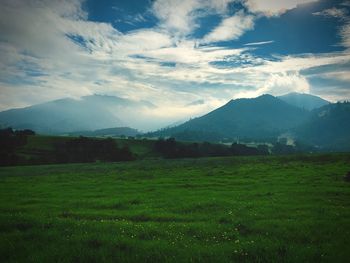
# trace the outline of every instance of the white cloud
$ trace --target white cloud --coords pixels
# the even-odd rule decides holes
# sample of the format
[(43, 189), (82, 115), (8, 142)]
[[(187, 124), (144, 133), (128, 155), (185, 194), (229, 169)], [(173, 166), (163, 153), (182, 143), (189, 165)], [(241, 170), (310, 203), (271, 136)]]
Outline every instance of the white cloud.
[(350, 23), (345, 24), (343, 27), (342, 27), (340, 31), (340, 35), (342, 38), (342, 43), (341, 43), (343, 46), (348, 48), (349, 50), (350, 48)]
[(340, 5), (350, 7), (350, 1), (347, 0), (345, 1)]
[(283, 72), (280, 73), (268, 74), (265, 75), (265, 79), (260, 80), (259, 84), (261, 88), (256, 88), (251, 90), (245, 89), (240, 91), (236, 91), (232, 98), (254, 98), (263, 94), (270, 94), (276, 96), (283, 95), (292, 92), (309, 93), (311, 87), (307, 79), (298, 72), (291, 72), (289, 73)]
[(266, 16), (275, 16), (280, 15), (291, 9), (295, 9), (298, 5), (319, 1), (317, 0), (264, 0), (245, 0), (245, 3), (251, 12), (256, 13), (260, 13)]
[(164, 29), (168, 31), (172, 34), (182, 37), (187, 35), (198, 27), (197, 19), (208, 14), (214, 13), (222, 15), (226, 14), (228, 10), (227, 7), (230, 2), (234, 2), (238, 0), (185, 0), (187, 1), (179, 0), (156, 0), (153, 4), (152, 9), (153, 13), (160, 21), (159, 27)]
[(193, 13), (200, 5), (200, 2), (197, 0), (189, 0), (185, 1), (179, 0), (156, 0), (153, 5), (153, 11), (160, 21), (161, 21), (162, 25), (170, 31), (177, 31), (182, 32), (186, 34), (190, 32), (193, 28), (195, 17)]
[(267, 93), (278, 96), (279, 95), (283, 95), (292, 92), (309, 93), (310, 89), (310, 85), (305, 77), (299, 74), (298, 72), (290, 73), (282, 72), (284, 73), (271, 74), (264, 84), (263, 88), (259, 92), (263, 93)]
[(246, 46), (250, 46), (263, 45), (272, 43), (275, 41), (264, 41), (260, 42), (255, 42), (244, 44)]
[(333, 8), (326, 9), (322, 11), (313, 13), (312, 14), (317, 16), (332, 17), (339, 18), (343, 19), (346, 18), (347, 13), (348, 15), (347, 9), (343, 8), (337, 8), (333, 7)]
[[(276, 94), (283, 91), (297, 90), (305, 92), (309, 86), (301, 71), (319, 66), (348, 63), (350, 56), (347, 52), (313, 55), (276, 57), (274, 62), (251, 55), (252, 45), (267, 44), (271, 41), (252, 43), (242, 48), (226, 48), (215, 46), (198, 46), (198, 40), (185, 35), (196, 26), (196, 19), (205, 12), (218, 13), (225, 17), (221, 24), (205, 37), (206, 41), (212, 42), (239, 38), (247, 30), (253, 27), (253, 17), (239, 12), (231, 17), (227, 17), (227, 1), (192, 0), (192, 4), (174, 5), (175, 1), (169, 1), (169, 6), (162, 6), (168, 11), (158, 10), (175, 17), (159, 16), (160, 24), (152, 29), (141, 29), (123, 34), (109, 24), (88, 21), (79, 1), (39, 1), (35, 0), (21, 1), (8, 1), (4, 2), (0, 11), (0, 91), (0, 108), (23, 106), (68, 96), (75, 97), (96, 93), (114, 95), (139, 100), (149, 100), (160, 107), (155, 111), (149, 110), (148, 114), (169, 122), (201, 114), (221, 105), (231, 98), (242, 96), (255, 96), (269, 92)], [(183, 105), (202, 98), (207, 104), (183, 110)], [(348, 28), (344, 27), (343, 32), (344, 43), (350, 46)], [(66, 35), (79, 36), (81, 42), (75, 43)], [(174, 67), (164, 66), (167, 62), (174, 63)], [(183, 15), (184, 21), (177, 21), (178, 17)], [(223, 63), (221, 67), (212, 62)], [(172, 13), (172, 8), (180, 13)], [(347, 75), (345, 69), (341, 76)]]
[(225, 14), (227, 12), (227, 8), (228, 4), (234, 2), (238, 0), (204, 0), (204, 4), (207, 8), (212, 9), (216, 12), (221, 14)]
[(158, 62), (173, 62), (183, 64), (187, 64), (190, 66), (197, 67), (202, 65), (206, 65), (211, 62), (217, 60), (221, 59), (228, 56), (235, 56), (240, 54), (245, 49), (234, 49), (218, 48), (198, 47), (194, 46), (197, 44), (193, 41), (182, 41), (175, 46), (157, 49), (152, 50), (141, 53), (139, 53), (154, 59)]
[[(338, 8), (334, 7), (332, 8), (326, 9), (322, 11), (313, 13), (313, 15), (326, 17), (327, 18), (337, 18), (341, 20), (344, 24), (339, 30), (339, 34), (342, 40), (340, 44), (346, 48), (350, 48), (350, 19), (348, 15), (349, 14), (348, 9), (344, 8)], [(345, 2), (341, 4), (344, 6), (350, 6), (349, 2)]]
[(324, 78), (340, 80), (346, 82), (350, 82), (350, 71), (341, 70), (341, 71), (328, 72), (324, 74), (322, 74), (323, 79)]
[(252, 29), (254, 25), (254, 20), (253, 16), (246, 15), (241, 11), (230, 17), (226, 18), (220, 23), (218, 27), (217, 27), (204, 37), (203, 42), (206, 43), (216, 42), (221, 41), (225, 41), (237, 39), (247, 31)]
[(350, 59), (350, 53), (338, 52), (340, 53), (332, 53), (315, 55), (311, 54), (295, 56), (289, 56), (281, 57), (276, 61), (267, 61), (262, 65), (256, 66), (256, 69), (266, 72), (275, 73), (293, 71), (299, 71), (321, 66), (332, 65), (339, 65), (348, 63)]

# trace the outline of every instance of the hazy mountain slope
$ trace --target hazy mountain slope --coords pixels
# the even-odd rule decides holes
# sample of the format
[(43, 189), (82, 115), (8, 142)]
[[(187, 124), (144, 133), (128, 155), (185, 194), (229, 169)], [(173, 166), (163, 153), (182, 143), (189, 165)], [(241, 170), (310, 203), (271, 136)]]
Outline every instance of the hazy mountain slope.
[[(149, 102), (141, 101), (134, 101), (112, 96), (91, 95), (83, 97), (79, 100), (66, 98), (24, 108), (5, 111), (0, 113), (0, 123), (5, 126), (10, 126), (18, 129), (27, 128), (32, 129), (40, 133), (62, 133), (85, 130), (94, 130), (113, 127), (130, 126), (128, 121), (133, 118), (128, 115), (139, 115), (145, 108), (156, 107)], [(135, 124), (131, 120), (130, 123)]]
[(254, 138), (264, 138), (273, 136), (277, 136), (281, 133), (300, 124), (307, 117), (308, 112), (294, 106), (290, 105), (279, 99), (270, 95), (265, 95), (252, 99), (242, 99), (232, 100), (225, 105), (201, 117), (193, 119), (179, 126), (159, 131), (157, 135), (166, 136), (175, 136), (184, 133), (198, 132), (204, 138), (207, 134), (211, 133), (213, 137), (222, 138), (233, 138), (237, 137)]
[(289, 93), (285, 95), (277, 97), (280, 99), (294, 106), (304, 109), (308, 110), (312, 110), (318, 108), (319, 108), (330, 103), (330, 102), (319, 97), (312, 95), (293, 92), (294, 93)]
[(341, 103), (329, 104), (313, 111), (312, 111), (311, 115), (296, 131), (298, 138), (308, 143), (320, 146), (322, 148), (337, 150), (350, 150), (350, 102), (345, 103)]

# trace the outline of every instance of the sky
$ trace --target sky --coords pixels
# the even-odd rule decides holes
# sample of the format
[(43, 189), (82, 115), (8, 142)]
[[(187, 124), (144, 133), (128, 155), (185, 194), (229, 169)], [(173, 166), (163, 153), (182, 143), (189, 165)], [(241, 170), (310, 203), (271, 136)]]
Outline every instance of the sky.
[(175, 120), (188, 116), (196, 116), (222, 105), (232, 99), (244, 97), (255, 97), (262, 94), (280, 95), (291, 92), (311, 93), (332, 101), (350, 100), (350, 0), (219, 0), (56, 0), (0, 0), (0, 110), (22, 107), (66, 97), (77, 98), (88, 95), (101, 94), (117, 96), (134, 100), (145, 100), (157, 105), (157, 114), (169, 116)]

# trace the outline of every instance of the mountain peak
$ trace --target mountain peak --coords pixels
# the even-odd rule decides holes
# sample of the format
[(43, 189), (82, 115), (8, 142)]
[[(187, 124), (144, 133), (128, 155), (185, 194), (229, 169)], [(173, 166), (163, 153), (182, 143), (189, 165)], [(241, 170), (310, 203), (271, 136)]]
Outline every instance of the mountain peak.
[(253, 101), (269, 99), (269, 100), (271, 99), (275, 99), (277, 98), (272, 95), (268, 94), (263, 94), (257, 97), (251, 98), (242, 98), (232, 99), (226, 104), (229, 104), (237, 102), (249, 101)]
[(264, 94), (262, 95), (261, 95), (255, 98), (256, 99), (270, 99), (268, 100), (274, 99), (272, 100), (278, 99), (276, 97), (270, 94)]
[(224, 138), (233, 140), (238, 137), (264, 139), (273, 137), (294, 127), (305, 120), (308, 115), (307, 111), (301, 109), (291, 105), (269, 94), (265, 94), (255, 98), (243, 98), (229, 101), (228, 103), (201, 117), (193, 119), (181, 125), (161, 131), (157, 136), (170, 136), (186, 140), (195, 138), (197, 140), (219, 140)]
[(309, 94), (303, 93), (292, 92), (278, 97), (280, 99), (294, 106), (308, 110), (312, 110), (314, 109), (319, 108), (330, 103), (330, 102), (323, 99), (317, 96)]

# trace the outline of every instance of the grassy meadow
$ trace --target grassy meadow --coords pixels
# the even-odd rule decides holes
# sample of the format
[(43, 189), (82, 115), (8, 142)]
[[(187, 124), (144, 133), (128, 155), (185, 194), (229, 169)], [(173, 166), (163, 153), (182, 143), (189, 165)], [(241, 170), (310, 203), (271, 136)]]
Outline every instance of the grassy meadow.
[(251, 157), (230, 157), (174, 160), (147, 159), (124, 163), (97, 163), (6, 167), (0, 168), (0, 262), (348, 262), (350, 255), (350, 183), (344, 180), (344, 176), (350, 169), (350, 154), (328, 154), (324, 155), (310, 155)]

